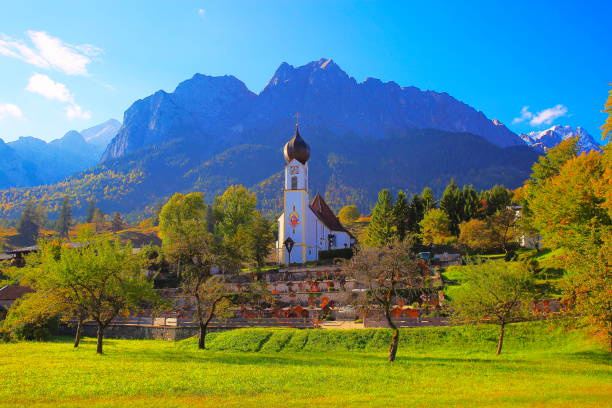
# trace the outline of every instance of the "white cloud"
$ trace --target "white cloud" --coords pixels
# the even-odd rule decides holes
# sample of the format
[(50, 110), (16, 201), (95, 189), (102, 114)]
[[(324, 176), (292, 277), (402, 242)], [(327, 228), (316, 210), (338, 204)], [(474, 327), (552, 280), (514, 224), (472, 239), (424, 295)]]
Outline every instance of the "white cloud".
[(200, 17), (204, 17), (204, 16), (206, 12), (206, 10), (202, 8), (199, 8), (197, 12)]
[(512, 123), (515, 124), (523, 122), (523, 121), (531, 119), (533, 115), (529, 110), (529, 106), (523, 106), (522, 110), (521, 108), (521, 113), (519, 117), (513, 119)]
[(74, 97), (65, 84), (54, 81), (46, 75), (42, 74), (34, 74), (29, 80), (26, 90), (30, 92), (39, 94), (49, 99), (56, 100), (63, 102), (74, 103)]
[(65, 108), (65, 112), (68, 119), (90, 119), (93, 114), (89, 111), (85, 111), (77, 104), (76, 104), (74, 96), (65, 84), (53, 80), (45, 74), (35, 74), (30, 78), (26, 89), (27, 91), (41, 95), (48, 99), (64, 102), (68, 104)]
[(66, 116), (70, 119), (91, 119), (92, 115), (90, 111), (83, 111), (81, 107), (79, 105), (75, 104), (70, 104), (72, 105), (67, 106), (65, 110), (66, 112)]
[(3, 103), (5, 104), (0, 104), (0, 120), (6, 118), (10, 117), (17, 118), (22, 118), (23, 114), (20, 108), (16, 105), (8, 103)]
[(549, 125), (558, 118), (566, 115), (568, 111), (567, 107), (561, 104), (558, 104), (553, 107), (548, 108), (538, 112), (535, 114), (529, 111), (529, 106), (524, 106), (521, 110), (520, 117), (514, 118), (512, 123), (517, 124), (528, 120), (531, 126), (538, 126), (544, 124)]
[(40, 68), (56, 70), (71, 75), (88, 75), (87, 65), (91, 63), (91, 58), (101, 54), (102, 50), (95, 46), (88, 44), (84, 44), (75, 46), (64, 42), (60, 39), (52, 36), (43, 31), (28, 30), (27, 33), (32, 45), (28, 45), (22, 40), (0, 34), (0, 55), (16, 58)]

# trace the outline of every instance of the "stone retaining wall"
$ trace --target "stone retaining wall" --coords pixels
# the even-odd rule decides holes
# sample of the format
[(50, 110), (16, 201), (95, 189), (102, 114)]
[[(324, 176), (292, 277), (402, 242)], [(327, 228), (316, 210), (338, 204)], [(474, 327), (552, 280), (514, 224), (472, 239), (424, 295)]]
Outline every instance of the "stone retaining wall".
[[(114, 325), (110, 324), (105, 330), (104, 334), (105, 338), (126, 339), (154, 339), (172, 341), (179, 341), (197, 335), (198, 331), (198, 327), (182, 327), (160, 326), (134, 325)], [(97, 337), (97, 326), (89, 324), (83, 326), (83, 335), (87, 337)], [(76, 330), (75, 326), (62, 325), (59, 330), (59, 334), (74, 336)], [(218, 328), (211, 328), (208, 332), (218, 331)]]

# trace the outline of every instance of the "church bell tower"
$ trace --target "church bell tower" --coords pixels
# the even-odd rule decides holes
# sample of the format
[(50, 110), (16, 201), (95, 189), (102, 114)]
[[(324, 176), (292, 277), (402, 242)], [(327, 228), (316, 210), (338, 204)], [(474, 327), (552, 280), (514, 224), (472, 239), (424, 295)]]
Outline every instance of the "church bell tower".
[[(308, 186), (308, 167), (307, 162), (310, 157), (310, 147), (300, 136), (298, 124), (296, 123), (295, 133), (292, 139), (287, 142), (284, 147), (285, 169), (284, 192), (284, 220), (279, 227), (279, 243), (283, 245), (282, 250), (282, 263), (306, 263), (307, 242), (306, 237), (308, 222), (307, 218), (309, 205)], [(289, 247), (292, 247), (289, 254)]]

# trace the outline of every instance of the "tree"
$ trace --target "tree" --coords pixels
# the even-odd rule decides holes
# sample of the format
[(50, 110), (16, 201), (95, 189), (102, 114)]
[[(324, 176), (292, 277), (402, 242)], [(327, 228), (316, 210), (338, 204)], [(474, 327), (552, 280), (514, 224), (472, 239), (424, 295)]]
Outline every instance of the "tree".
[(608, 97), (606, 103), (605, 103), (603, 112), (609, 114), (604, 124), (601, 128), (602, 130), (602, 134), (604, 139), (610, 138), (612, 131), (612, 89), (608, 91)]
[[(26, 284), (42, 295), (47, 294), (60, 299), (63, 315), (79, 315), (79, 323), (86, 316), (96, 322), (98, 327), (97, 338), (97, 353), (102, 354), (104, 331), (111, 321), (120, 314), (138, 311), (146, 304), (155, 304), (159, 298), (153, 288), (153, 282), (148, 280), (137, 257), (133, 255), (131, 245), (122, 245), (117, 241), (93, 241), (76, 249), (56, 243), (42, 243), (35, 263), (28, 259), (30, 266), (19, 271), (18, 279), (22, 284)], [(78, 327), (74, 346), (78, 345), (80, 330)]]
[(254, 216), (257, 200), (255, 193), (249, 193), (248, 189), (241, 185), (234, 185), (227, 188), (223, 194), (215, 199), (213, 211), (215, 220), (217, 221), (216, 227), (221, 235), (225, 238), (231, 240), (237, 233), (240, 226), (250, 223)]
[(41, 225), (39, 224), (40, 220), (37, 216), (34, 206), (34, 203), (31, 199), (26, 205), (17, 224), (16, 228), (19, 235), (20, 242), (25, 245), (33, 245), (38, 237)]
[(96, 232), (100, 232), (104, 229), (105, 217), (104, 213), (98, 208), (96, 208), (93, 216), (92, 221), (95, 227)]
[(125, 223), (120, 213), (116, 211), (113, 215), (111, 222), (111, 229), (113, 232), (117, 232), (123, 230), (125, 227)]
[(484, 323), (500, 325), (500, 329), (496, 354), (500, 354), (502, 350), (506, 324), (525, 320), (528, 316), (528, 309), (533, 300), (533, 275), (524, 265), (499, 261), (495, 261), (473, 266), (465, 271), (463, 283), (453, 294), (453, 299), (450, 305), (454, 320), (461, 323)]
[(389, 190), (384, 189), (379, 192), (377, 202), (373, 210), (372, 210), (371, 221), (366, 231), (366, 241), (367, 245), (375, 247), (380, 247), (391, 243), (395, 240), (397, 232), (394, 223), (394, 215), (392, 198)]
[(480, 213), (479, 212), (481, 208), (481, 204), (478, 193), (471, 184), (463, 187), (462, 194), (464, 207), (462, 212), (463, 216), (462, 221), (468, 221), (475, 218), (479, 217)]
[(160, 220), (160, 236), (162, 239), (162, 249), (169, 259), (176, 263), (177, 274), (180, 276), (181, 266), (192, 262), (197, 253), (200, 244), (199, 237), (205, 237), (208, 231), (207, 212), (207, 206), (205, 205), (203, 193), (194, 192), (185, 195), (178, 193), (174, 194), (168, 202), (163, 206), (159, 216)]
[(450, 229), (450, 221), (446, 212), (441, 209), (430, 209), (425, 215), (422, 221), (419, 223), (421, 231), (419, 236), (424, 245), (441, 245), (449, 243), (453, 238)]
[(198, 346), (199, 349), (205, 349), (206, 345), (205, 340), (209, 323), (214, 317), (223, 318), (228, 318), (232, 316), (230, 308), (232, 304), (231, 301), (231, 295), (227, 290), (223, 276), (214, 275), (207, 278), (200, 284), (196, 287), (187, 285), (182, 287), (190, 289), (185, 292), (191, 294), (196, 300), (196, 318), (199, 323), (200, 330)]
[(510, 208), (506, 208), (499, 211), (489, 218), (489, 227), (492, 232), (492, 235), (499, 247), (507, 254), (508, 252), (508, 247), (511, 242), (516, 241), (517, 235), (516, 224), (517, 226), (517, 216), (515, 210)]
[(271, 246), (275, 239), (271, 222), (264, 218), (259, 212), (255, 212), (253, 220), (247, 225), (239, 229), (238, 235), (238, 241), (242, 241), (244, 251), (247, 258), (255, 263), (257, 270), (260, 270), (265, 264), (265, 260), (271, 250)]
[[(196, 233), (199, 239), (199, 245), (191, 249), (194, 256), (191, 263), (185, 265), (181, 279), (181, 287), (184, 293), (194, 300), (200, 333), (199, 337), (198, 348), (204, 349), (208, 325), (215, 313), (216, 308), (223, 299), (228, 297), (224, 290), (219, 288), (221, 277), (211, 281), (214, 269), (224, 274), (236, 273), (239, 269), (239, 263), (237, 255), (232, 247), (225, 244), (224, 240), (218, 238), (207, 231), (201, 236), (196, 228)], [(195, 237), (190, 237), (188, 241), (193, 242)]]
[(88, 202), (85, 219), (86, 223), (92, 223), (94, 219), (96, 208), (95, 200), (93, 198), (89, 200), (88, 201)]
[(494, 185), (491, 189), (487, 190), (481, 192), (480, 197), (481, 201), (483, 202), (484, 208), (483, 207), (484, 212), (483, 217), (490, 216), (494, 214), (498, 211), (504, 209), (511, 204), (513, 196), (512, 192), (502, 185)]
[(60, 313), (63, 311), (61, 298), (52, 293), (42, 292), (33, 292), (25, 295), (16, 301), (9, 309), (5, 320), (0, 324), (1, 328), (8, 331), (11, 338), (17, 340), (27, 340), (44, 341), (49, 339), (58, 326)]
[(209, 223), (207, 207), (204, 202), (202, 193), (192, 193), (184, 195), (177, 193), (165, 204), (160, 213), (160, 231), (162, 238), (162, 247), (166, 255), (171, 261), (176, 262), (181, 278), (181, 288), (184, 294), (192, 299), (195, 305), (200, 334), (199, 338), (198, 347), (204, 349), (208, 324), (217, 310), (217, 307), (222, 300), (217, 281), (209, 281), (213, 274), (213, 269), (225, 274), (236, 272), (240, 266), (235, 248), (222, 236), (216, 236), (208, 230)]
[(59, 238), (67, 239), (71, 224), (72, 224), (72, 210), (70, 205), (70, 201), (69, 197), (65, 196), (62, 202), (61, 208), (58, 216), (57, 225), (57, 230)]
[(467, 247), (473, 251), (485, 251), (496, 247), (497, 241), (487, 221), (476, 219), (472, 219), (472, 220), (461, 223), (459, 227), (460, 229), (459, 243)]
[(450, 222), (449, 227), (452, 234), (456, 236), (459, 234), (458, 224), (464, 219), (463, 210), (464, 212), (464, 202), (462, 193), (453, 177), (445, 189), (440, 202), (440, 208), (445, 211)]
[[(412, 254), (408, 245), (399, 242), (392, 245), (378, 248), (362, 248), (357, 251), (351, 260), (347, 262), (347, 268), (349, 272), (359, 285), (365, 287), (366, 291), (358, 292), (365, 301), (380, 307), (389, 326), (392, 330), (392, 337), (389, 352), (388, 362), (395, 361), (399, 340), (400, 332), (393, 320), (391, 314), (393, 305), (402, 292), (407, 290), (422, 291), (425, 281), (421, 273), (421, 269)], [(358, 304), (363, 306), (363, 301), (352, 299)]]
[(592, 241), (591, 237), (595, 237), (595, 242), (602, 242), (603, 237), (609, 234), (612, 226), (612, 219), (608, 207), (610, 203), (610, 191), (609, 184), (612, 180), (612, 173), (606, 163), (606, 155), (612, 155), (612, 151), (607, 148), (604, 154), (594, 151), (569, 159), (554, 176), (540, 182), (535, 190), (527, 198), (530, 225), (534, 227), (541, 235), (545, 244), (555, 248), (563, 247), (569, 249), (584, 247), (583, 243)]
[(608, 234), (601, 245), (588, 244), (588, 248), (578, 248), (568, 251), (564, 257), (564, 265), (567, 271), (561, 282), (561, 287), (563, 291), (563, 299), (567, 305), (566, 314), (574, 317), (592, 327), (607, 337), (610, 352), (612, 352), (612, 297), (610, 292), (612, 287), (612, 274), (610, 270), (612, 263), (612, 238)]
[(423, 215), (428, 211), (437, 207), (437, 203), (434, 197), (432, 189), (428, 187), (425, 187), (421, 193), (421, 197), (423, 205)]
[(345, 224), (354, 222), (356, 220), (360, 217), (360, 213), (358, 207), (354, 205), (347, 205), (342, 208), (338, 214), (339, 219), (341, 223)]
[(396, 201), (393, 208), (395, 228), (397, 232), (398, 237), (400, 241), (404, 240), (409, 230), (410, 217), (411, 213), (410, 211), (410, 207), (405, 194), (401, 189), (398, 193)]
[(528, 184), (536, 186), (541, 184), (552, 177), (559, 174), (562, 166), (568, 161), (576, 156), (578, 152), (578, 136), (567, 139), (552, 149), (547, 151), (546, 155), (540, 156), (538, 160), (532, 167), (532, 172)]

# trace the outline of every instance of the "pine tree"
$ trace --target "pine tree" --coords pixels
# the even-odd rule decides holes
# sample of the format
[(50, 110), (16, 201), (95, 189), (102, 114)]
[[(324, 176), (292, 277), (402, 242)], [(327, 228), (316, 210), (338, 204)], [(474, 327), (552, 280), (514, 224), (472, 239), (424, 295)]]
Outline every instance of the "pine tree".
[(101, 232), (104, 227), (105, 217), (103, 212), (98, 208), (96, 208), (94, 212), (93, 218), (92, 221), (94, 224), (96, 232)]
[(394, 220), (395, 226), (399, 240), (402, 241), (404, 240), (409, 230), (410, 217), (411, 213), (410, 205), (409, 205), (404, 192), (401, 189), (398, 193), (397, 198), (395, 204), (393, 208), (394, 216)]
[(422, 199), (419, 194), (414, 194), (411, 201), (410, 206), (410, 212), (409, 229), (412, 233), (417, 234), (420, 230), (419, 223), (422, 219), (424, 215), (424, 204)]
[(366, 244), (373, 247), (381, 247), (391, 243), (395, 240), (397, 233), (394, 223), (394, 215), (392, 197), (388, 189), (384, 189), (379, 192), (377, 202), (372, 212), (371, 221), (366, 232)]
[(96, 209), (95, 201), (93, 199), (89, 199), (91, 200), (88, 200), (88, 206), (86, 212), (86, 223), (91, 223), (93, 222)]
[(462, 222), (470, 220), (479, 217), (480, 202), (479, 195), (472, 185), (468, 185), (463, 187), (462, 195), (464, 203), (463, 216)]
[(513, 193), (512, 195), (512, 191), (508, 190), (505, 186), (501, 185), (494, 185), (490, 190), (486, 190), (481, 193), (481, 198), (485, 203), (485, 216), (491, 216), (497, 212), (504, 209), (511, 204)]
[(60, 238), (68, 238), (68, 235), (72, 220), (72, 212), (69, 199), (68, 197), (64, 197), (60, 211), (58, 217), (57, 224), (57, 228), (58, 234)]
[(440, 208), (446, 212), (450, 221), (450, 230), (452, 234), (456, 236), (459, 234), (459, 230), (458, 226), (463, 218), (464, 217), (463, 212), (464, 208), (463, 195), (456, 182), (453, 177), (447, 186), (440, 201)]
[(125, 228), (125, 223), (120, 213), (119, 212), (115, 212), (111, 221), (111, 229), (113, 232), (117, 232)]
[(38, 223), (38, 218), (35, 211), (34, 204), (31, 199), (26, 205), (22, 213), (17, 225), (17, 231), (19, 235), (19, 241), (24, 245), (33, 245), (38, 237), (40, 226)]
[(421, 194), (421, 198), (423, 203), (423, 216), (418, 220), (420, 221), (423, 217), (426, 212), (437, 207), (437, 203), (434, 197), (434, 195), (432, 189), (428, 187), (424, 188)]

